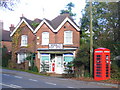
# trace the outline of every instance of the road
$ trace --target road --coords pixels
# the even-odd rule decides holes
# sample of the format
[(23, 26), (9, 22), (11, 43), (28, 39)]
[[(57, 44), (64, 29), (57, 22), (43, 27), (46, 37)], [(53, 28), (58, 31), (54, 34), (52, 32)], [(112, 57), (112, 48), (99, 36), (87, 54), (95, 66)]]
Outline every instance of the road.
[(2, 72), (0, 74), (2, 74), (2, 82), (0, 82), (0, 86), (2, 86), (2, 88), (78, 88), (76, 89), (81, 88), (111, 88), (110, 86), (98, 85), (95, 83), (88, 82), (84, 81), (71, 80), (71, 79), (58, 78), (46, 76), (42, 76), (29, 73), (25, 72), (12, 70), (2, 69)]

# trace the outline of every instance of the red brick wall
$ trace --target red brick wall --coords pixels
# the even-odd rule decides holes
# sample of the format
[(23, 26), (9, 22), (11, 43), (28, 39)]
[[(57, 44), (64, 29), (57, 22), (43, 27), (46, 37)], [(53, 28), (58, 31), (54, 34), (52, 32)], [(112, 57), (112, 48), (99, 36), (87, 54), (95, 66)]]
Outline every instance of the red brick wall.
[(55, 43), (55, 35), (49, 27), (45, 24), (43, 24), (36, 34), (36, 37), (39, 37), (39, 40), (36, 41), (39, 42), (39, 45), (37, 45), (37, 48), (48, 48), (48, 45), (41, 45), (42, 43), (42, 32), (49, 32), (50, 40), (49, 38), (49, 43)]
[[(63, 43), (64, 44), (64, 31), (69, 31), (67, 30), (73, 31), (73, 44), (71, 45), (63, 45), (65, 46), (63, 47), (69, 46), (71, 46), (67, 48), (74, 47), (79, 47), (80, 39), (80, 33), (68, 22), (66, 22), (61, 28), (58, 32), (57, 35), (56, 40), (57, 38), (56, 42), (57, 41), (56, 43)], [(65, 27), (65, 28), (64, 29), (64, 27)]]
[[(16, 62), (17, 62), (17, 60), (16, 56), (17, 58), (16, 53), (17, 52), (22, 48), (26, 48), (26, 49), (31, 52), (35, 52), (36, 49), (35, 44), (35, 35), (33, 33), (25, 23), (22, 23), (20, 27), (19, 26), (18, 30), (21, 30), (19, 37), (17, 41), (18, 41), (18, 45), (17, 43), (16, 48), (14, 44), (12, 44), (12, 52), (13, 50), (12, 56), (12, 60)], [(28, 46), (26, 47), (21, 46), (21, 35), (27, 35), (28, 37)], [(14, 33), (14, 35), (12, 37), (13, 39), (16, 33)]]
[[(48, 46), (41, 45), (42, 43), (42, 32), (49, 32), (49, 36), (50, 36), (49, 42), (50, 44), (55, 43), (60, 43), (64, 44), (64, 31), (70, 30), (73, 31), (73, 44), (71, 45), (64, 45), (64, 47), (69, 46), (71, 46), (67, 48), (74, 47), (79, 47), (80, 39), (80, 34), (72, 25), (71, 26), (69, 22), (66, 22), (57, 33), (53, 33), (53, 31), (49, 29), (49, 28), (46, 24), (42, 25), (42, 26), (38, 31), (36, 34), (36, 37), (39, 37), (39, 40), (36, 41), (39, 42), (39, 45), (37, 45), (37, 48), (48, 48)], [(65, 25), (66, 28), (64, 28)]]

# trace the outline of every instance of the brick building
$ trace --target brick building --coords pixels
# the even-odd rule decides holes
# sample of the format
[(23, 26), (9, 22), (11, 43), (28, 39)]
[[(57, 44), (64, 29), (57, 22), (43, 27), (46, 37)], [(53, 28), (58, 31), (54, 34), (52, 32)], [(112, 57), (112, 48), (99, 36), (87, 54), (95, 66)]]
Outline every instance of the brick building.
[(5, 47), (4, 46), (8, 49), (8, 53), (9, 52), (13, 51), (11, 50), (12, 46), (12, 43), (10, 35), (10, 31), (6, 30), (3, 29), (3, 23), (4, 22), (0, 21), (0, 30), (2, 31), (1, 34), (2, 34), (1, 37), (1, 47)]
[(10, 31), (4, 30), (2, 30), (2, 39), (1, 43), (2, 47), (5, 46), (8, 50), (9, 52), (13, 51), (11, 50), (12, 48), (12, 43), (10, 35)]
[[(48, 73), (55, 73), (60, 74), (65, 73), (65, 69), (67, 64), (73, 60), (78, 49), (80, 42), (79, 44), (80, 38), (80, 34), (79, 32), (80, 30), (76, 24), (71, 17), (67, 14), (63, 14), (58, 16), (52, 20), (45, 19), (41, 20), (40, 19), (36, 19), (33, 21), (26, 19), (28, 18), (22, 17), (19, 23), (16, 27), (11, 34), (12, 40), (13, 40), (12, 45), (13, 45), (12, 49), (13, 51), (12, 55), (12, 60), (14, 60), (17, 64), (21, 64), (21, 62), (24, 62), (24, 58), (29, 54), (29, 52), (35, 53), (36, 57), (35, 58), (36, 67), (37, 66), (40, 72), (41, 72), (45, 69)], [(16, 40), (18, 41), (14, 41), (14, 39)]]

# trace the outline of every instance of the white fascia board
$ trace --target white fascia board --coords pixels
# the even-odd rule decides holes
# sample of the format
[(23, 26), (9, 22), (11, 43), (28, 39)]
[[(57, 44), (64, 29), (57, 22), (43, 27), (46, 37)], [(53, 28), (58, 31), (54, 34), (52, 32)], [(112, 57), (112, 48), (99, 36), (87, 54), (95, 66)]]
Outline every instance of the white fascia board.
[(67, 17), (59, 26), (55, 31), (56, 32), (58, 32), (60, 29), (67, 21), (72, 24), (74, 28), (76, 28), (77, 31), (81, 31), (80, 30), (71, 20)]
[(25, 24), (29, 27), (32, 32), (33, 32), (33, 30), (29, 24), (27, 23), (25, 19), (22, 19), (19, 23), (14, 30), (10, 35), (11, 37), (13, 35), (22, 23), (25, 22)]
[(45, 20), (44, 21), (53, 32), (54, 32), (54, 30), (52, 26)]
[(23, 20), (33, 33), (33, 31), (34, 31), (31, 26), (27, 23), (25, 19), (23, 19)]
[(69, 50), (70, 49), (74, 49), (72, 50), (77, 49), (79, 48), (63, 48), (67, 50), (68, 49)]
[(47, 25), (48, 25), (48, 26), (54, 33), (54, 30), (52, 26), (44, 19), (38, 26), (35, 30), (34, 32), (35, 34), (44, 23)]
[(33, 33), (36, 33), (39, 29), (44, 23), (44, 21), (42, 21), (37, 27)]

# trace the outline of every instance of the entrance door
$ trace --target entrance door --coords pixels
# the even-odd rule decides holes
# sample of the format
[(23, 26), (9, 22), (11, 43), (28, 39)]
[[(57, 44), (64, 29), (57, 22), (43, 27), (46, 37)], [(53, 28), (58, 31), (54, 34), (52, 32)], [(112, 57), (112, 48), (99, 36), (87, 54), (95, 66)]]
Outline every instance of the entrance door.
[(63, 57), (61, 53), (60, 55), (56, 55), (56, 73), (61, 74), (62, 74), (63, 70), (63, 66), (62, 68), (63, 64)]
[(50, 68), (52, 69), (49, 71), (54, 72), (55, 72), (56, 68), (55, 67), (56, 63), (55, 65), (55, 54), (51, 54), (50, 60), (51, 58), (50, 62), (51, 60)]

